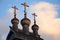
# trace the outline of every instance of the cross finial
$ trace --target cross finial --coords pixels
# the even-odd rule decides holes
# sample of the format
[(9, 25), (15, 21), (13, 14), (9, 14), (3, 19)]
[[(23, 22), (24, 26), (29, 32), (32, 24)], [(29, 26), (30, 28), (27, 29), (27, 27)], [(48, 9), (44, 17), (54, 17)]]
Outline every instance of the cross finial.
[(16, 10), (17, 10), (19, 9), (15, 6), (11, 8), (15, 9), (14, 10), (14, 18), (16, 18)]
[(34, 12), (32, 15), (34, 16), (34, 24), (36, 24), (36, 19), (35, 19), (37, 16)]
[(26, 3), (25, 1), (24, 3), (20, 4), (24, 6), (24, 16), (26, 19), (26, 7), (29, 7)]

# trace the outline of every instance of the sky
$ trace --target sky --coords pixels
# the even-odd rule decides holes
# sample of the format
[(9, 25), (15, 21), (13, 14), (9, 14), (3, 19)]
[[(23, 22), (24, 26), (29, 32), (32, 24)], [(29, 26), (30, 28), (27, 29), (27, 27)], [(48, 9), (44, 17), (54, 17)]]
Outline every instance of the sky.
[[(24, 10), (23, 5), (22, 7), (21, 3), (26, 2), (27, 2), (27, 3), (29, 6), (29, 8), (27, 8), (27, 14), (28, 18), (32, 21), (30, 27), (29, 26), (30, 30), (30, 32), (31, 30), (32, 32), (31, 27), (33, 23), (33, 18), (32, 13), (36, 13), (37, 17), (36, 18), (37, 23), (39, 26), (39, 31), (38, 31), (42, 39), (43, 38), (45, 40), (60, 40), (60, 0), (0, 0), (0, 40), (5, 40), (7, 35), (8, 35), (10, 28), (9, 30), (9, 26), (12, 26), (11, 21), (12, 17), (13, 19), (13, 14), (14, 12), (12, 8), (12, 7), (16, 5), (19, 10), (17, 10), (17, 17), (21, 22), (22, 17), (23, 19)], [(22, 27), (20, 23), (19, 22), (19, 27), (21, 30)]]

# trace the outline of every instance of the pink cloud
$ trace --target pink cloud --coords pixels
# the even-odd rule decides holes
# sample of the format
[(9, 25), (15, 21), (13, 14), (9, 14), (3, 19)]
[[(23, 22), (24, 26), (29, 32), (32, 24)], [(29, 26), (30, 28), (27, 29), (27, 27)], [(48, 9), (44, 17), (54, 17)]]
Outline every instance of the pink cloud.
[[(31, 11), (36, 13), (38, 16), (36, 19), (37, 20), (37, 24), (40, 26), (39, 35), (40, 33), (40, 32), (50, 35), (57, 36), (57, 37), (53, 37), (55, 38), (60, 40), (59, 38), (57, 38), (58, 36), (56, 35), (60, 35), (60, 31), (59, 33), (60, 27), (60, 18), (56, 18), (56, 17), (58, 13), (57, 12), (56, 5), (49, 3), (45, 2), (41, 2), (36, 4), (35, 4), (31, 6)], [(54, 40), (55, 40), (56, 39), (54, 39)]]

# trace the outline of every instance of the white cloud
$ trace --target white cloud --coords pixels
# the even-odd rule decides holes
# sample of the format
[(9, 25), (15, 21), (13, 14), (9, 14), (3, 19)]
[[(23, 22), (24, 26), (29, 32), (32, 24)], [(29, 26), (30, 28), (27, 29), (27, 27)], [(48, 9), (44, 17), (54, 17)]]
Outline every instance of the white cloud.
[[(57, 35), (60, 35), (60, 30), (59, 32), (60, 28), (60, 18), (56, 18), (56, 17), (58, 13), (57, 12), (56, 5), (46, 2), (42, 2), (35, 4), (30, 7), (32, 12), (34, 12), (38, 15), (37, 20), (37, 24), (38, 24), (40, 28), (39, 32), (40, 32), (39, 34), (41, 34), (42, 31), (42, 35), (46, 34), (45, 35), (52, 35), (53, 37), (53, 39), (50, 40), (58, 40), (56, 39), (60, 40)], [(46, 39), (47, 40), (48, 36)], [(44, 36), (44, 37), (45, 37), (46, 36)], [(51, 36), (49, 36), (49, 37), (50, 37)], [(55, 36), (56, 37), (54, 37), (54, 36)]]
[[(6, 36), (8, 35), (8, 32), (9, 32), (9, 26), (13, 25), (11, 24), (11, 20), (14, 17), (14, 10), (12, 8), (10, 8), (7, 10), (7, 14), (4, 17), (0, 18), (0, 33), (1, 33), (1, 35), (3, 38), (2, 39), (5, 40), (6, 39)], [(20, 16), (19, 10), (17, 10), (17, 18), (22, 16)], [(19, 28), (21, 25), (19, 25)], [(7, 35), (6, 34), (7, 34)]]
[(4, 40), (3, 39), (1, 35), (0, 33), (0, 40)]

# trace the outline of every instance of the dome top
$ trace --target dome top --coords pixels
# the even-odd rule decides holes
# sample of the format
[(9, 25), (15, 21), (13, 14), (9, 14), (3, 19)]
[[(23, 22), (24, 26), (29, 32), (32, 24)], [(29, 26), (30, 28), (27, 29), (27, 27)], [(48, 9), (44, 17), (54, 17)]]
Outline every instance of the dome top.
[(39, 28), (39, 27), (36, 23), (35, 17), (37, 16), (35, 13), (31, 15), (35, 16), (34, 17), (34, 25), (32, 27), (33, 32), (34, 30), (38, 30)]
[(24, 18), (21, 20), (21, 24), (24, 25), (28, 25), (29, 26), (31, 22), (28, 18)]
[(15, 6), (11, 8), (15, 9), (14, 10), (14, 17), (11, 21), (12, 24), (16, 24), (14, 23), (18, 24), (19, 22), (19, 21), (16, 17), (16, 10), (17, 10), (19, 9)]
[(20, 4), (24, 6), (24, 17), (21, 21), (22, 26), (27, 25), (29, 26), (31, 22), (27, 17), (26, 7), (29, 7), (26, 3), (25, 1), (24, 3)]

